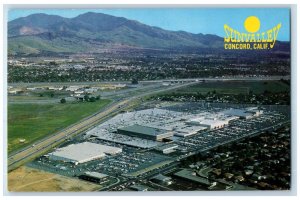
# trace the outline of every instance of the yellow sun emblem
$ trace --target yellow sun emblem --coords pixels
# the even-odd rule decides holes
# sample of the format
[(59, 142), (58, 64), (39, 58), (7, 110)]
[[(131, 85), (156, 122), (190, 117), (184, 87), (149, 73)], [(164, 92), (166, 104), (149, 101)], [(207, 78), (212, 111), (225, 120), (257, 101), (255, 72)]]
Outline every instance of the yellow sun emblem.
[(257, 32), (260, 28), (260, 20), (255, 16), (250, 16), (245, 20), (244, 25), (245, 28), (248, 32), (253, 33)]

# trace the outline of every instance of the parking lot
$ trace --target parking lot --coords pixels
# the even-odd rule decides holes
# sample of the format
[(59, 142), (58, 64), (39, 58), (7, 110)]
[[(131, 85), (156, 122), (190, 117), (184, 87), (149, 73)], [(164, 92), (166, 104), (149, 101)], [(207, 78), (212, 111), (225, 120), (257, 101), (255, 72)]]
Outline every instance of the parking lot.
[(289, 120), (287, 116), (281, 113), (274, 111), (269, 111), (265, 108), (264, 114), (259, 117), (251, 119), (243, 120), (236, 120), (232, 121), (229, 125), (221, 129), (205, 132), (200, 133), (181, 140), (175, 142), (181, 147), (179, 148), (183, 153), (203, 151), (220, 145), (226, 143), (243, 138), (268, 129), (274, 129), (275, 126)]
[[(87, 171), (91, 171), (103, 173), (122, 180), (127, 180), (130, 174), (144, 174), (144, 176), (149, 176), (146, 174), (151, 174), (148, 169), (155, 171), (152, 167), (157, 165), (159, 169), (164, 169), (164, 165), (160, 165), (160, 163), (168, 163), (168, 165), (191, 155), (211, 149), (220, 145), (264, 132), (275, 128), (290, 120), (289, 111), (288, 107), (265, 106), (260, 108), (264, 111), (261, 116), (248, 119), (239, 119), (230, 121), (224, 128), (213, 130), (203, 130), (193, 135), (186, 137), (173, 137), (171, 143), (179, 145), (176, 152), (167, 155), (158, 152), (151, 148), (143, 148), (138, 145), (132, 145), (119, 142), (120, 138), (116, 138), (118, 134), (110, 133), (112, 139), (108, 140), (99, 136), (93, 138), (93, 134), (88, 135), (84, 133), (74, 138), (72, 138), (60, 146), (65, 146), (69, 144), (87, 141), (122, 148), (122, 153), (115, 155), (108, 155), (103, 158), (76, 165), (70, 163), (50, 160), (47, 156), (43, 156), (28, 164), (32, 167), (59, 174), (66, 176), (76, 177)], [(200, 112), (213, 113), (219, 112), (224, 109), (234, 105), (222, 105), (218, 107), (210, 105), (198, 103), (199, 104), (192, 104), (175, 106), (163, 108), (171, 110), (166, 113), (160, 113), (156, 116), (149, 110), (145, 112), (147, 116), (153, 116), (147, 119), (153, 123), (159, 118), (157, 124), (162, 123), (161, 115), (165, 115), (169, 124), (172, 119), (182, 118), (192, 114), (196, 114)], [(113, 122), (124, 124), (125, 124), (124, 113), (116, 119), (113, 118)], [(130, 120), (135, 119), (141, 119), (140, 115), (129, 113), (128, 116), (131, 116)], [(118, 127), (110, 125), (112, 122), (107, 122), (102, 127), (115, 129)], [(239, 105), (234, 108), (246, 107), (250, 105)], [(144, 142), (150, 141), (140, 138), (135, 138)], [(188, 112), (188, 115), (180, 112)], [(122, 140), (126, 141), (126, 138), (121, 138)], [(94, 133), (96, 129), (91, 132), (89, 133)], [(154, 144), (159, 142), (152, 141)]]
[[(117, 155), (113, 156), (106, 156), (105, 158), (91, 161), (84, 163), (76, 165), (67, 162), (55, 161), (48, 159), (48, 157), (44, 156), (37, 159), (33, 162), (28, 164), (32, 167), (60, 174), (66, 176), (78, 176), (87, 171), (92, 171), (107, 174), (114, 176), (118, 176), (123, 175), (141, 170), (153, 165), (155, 165), (167, 160), (171, 159), (170, 157), (163, 155), (150, 151), (145, 151), (134, 149), (130, 147), (124, 147), (123, 152)], [(111, 143), (104, 142), (101, 144), (112, 145)]]

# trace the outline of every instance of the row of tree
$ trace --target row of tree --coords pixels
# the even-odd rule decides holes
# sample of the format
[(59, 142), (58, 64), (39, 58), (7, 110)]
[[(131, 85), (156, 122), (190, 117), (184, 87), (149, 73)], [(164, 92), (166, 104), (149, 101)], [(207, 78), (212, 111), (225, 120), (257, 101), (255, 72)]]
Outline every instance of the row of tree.
[[(80, 101), (93, 102), (99, 101), (101, 98), (101, 96), (99, 95), (95, 96), (97, 97), (86, 95), (82, 96), (84, 97), (78, 97), (79, 102)], [(65, 103), (67, 102), (65, 98), (62, 98), (60, 101), (60, 103)]]

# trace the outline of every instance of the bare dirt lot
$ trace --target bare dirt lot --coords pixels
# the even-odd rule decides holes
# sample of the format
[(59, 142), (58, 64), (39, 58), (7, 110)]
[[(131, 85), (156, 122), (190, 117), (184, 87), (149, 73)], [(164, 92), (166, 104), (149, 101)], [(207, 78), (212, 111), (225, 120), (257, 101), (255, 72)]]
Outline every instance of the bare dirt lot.
[(91, 191), (95, 191), (101, 188), (101, 186), (76, 179), (66, 177), (42, 171), (24, 166), (23, 166), (13, 171), (8, 174), (8, 190), (11, 192), (74, 192)]

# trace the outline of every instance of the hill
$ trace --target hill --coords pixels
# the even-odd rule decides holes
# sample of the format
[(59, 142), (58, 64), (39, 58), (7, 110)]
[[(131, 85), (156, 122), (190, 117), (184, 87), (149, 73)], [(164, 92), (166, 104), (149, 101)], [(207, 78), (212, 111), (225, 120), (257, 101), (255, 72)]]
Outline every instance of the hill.
[(54, 15), (40, 14), (34, 14), (29, 16), (16, 19), (8, 23), (8, 47), (9, 53), (38, 53), (43, 51), (54, 52), (100, 52), (106, 49), (115, 48), (135, 48), (166, 49), (203, 48), (220, 48), (223, 44), (223, 38), (214, 35), (194, 34), (182, 31), (170, 31), (162, 29), (158, 27), (148, 26), (137, 21), (131, 20), (121, 17), (117, 17), (100, 13), (89, 12), (73, 18), (66, 18)]
[[(8, 54), (26, 54), (55, 53), (99, 53), (114, 50), (130, 50), (137, 49), (179, 51), (189, 52), (189, 50), (199, 52), (214, 52), (216, 53), (224, 51), (223, 45), (224, 39), (216, 35), (208, 34), (195, 34), (182, 31), (170, 31), (157, 27), (146, 25), (134, 20), (129, 20), (122, 17), (117, 17), (100, 13), (89, 12), (73, 18), (65, 18), (60, 16), (43, 14), (34, 14), (13, 20), (8, 23)], [(265, 53), (281, 53), (290, 51), (290, 43), (277, 41), (275, 48), (270, 51), (265, 51)], [(249, 52), (256, 55), (263, 53), (263, 51), (257, 52)]]

